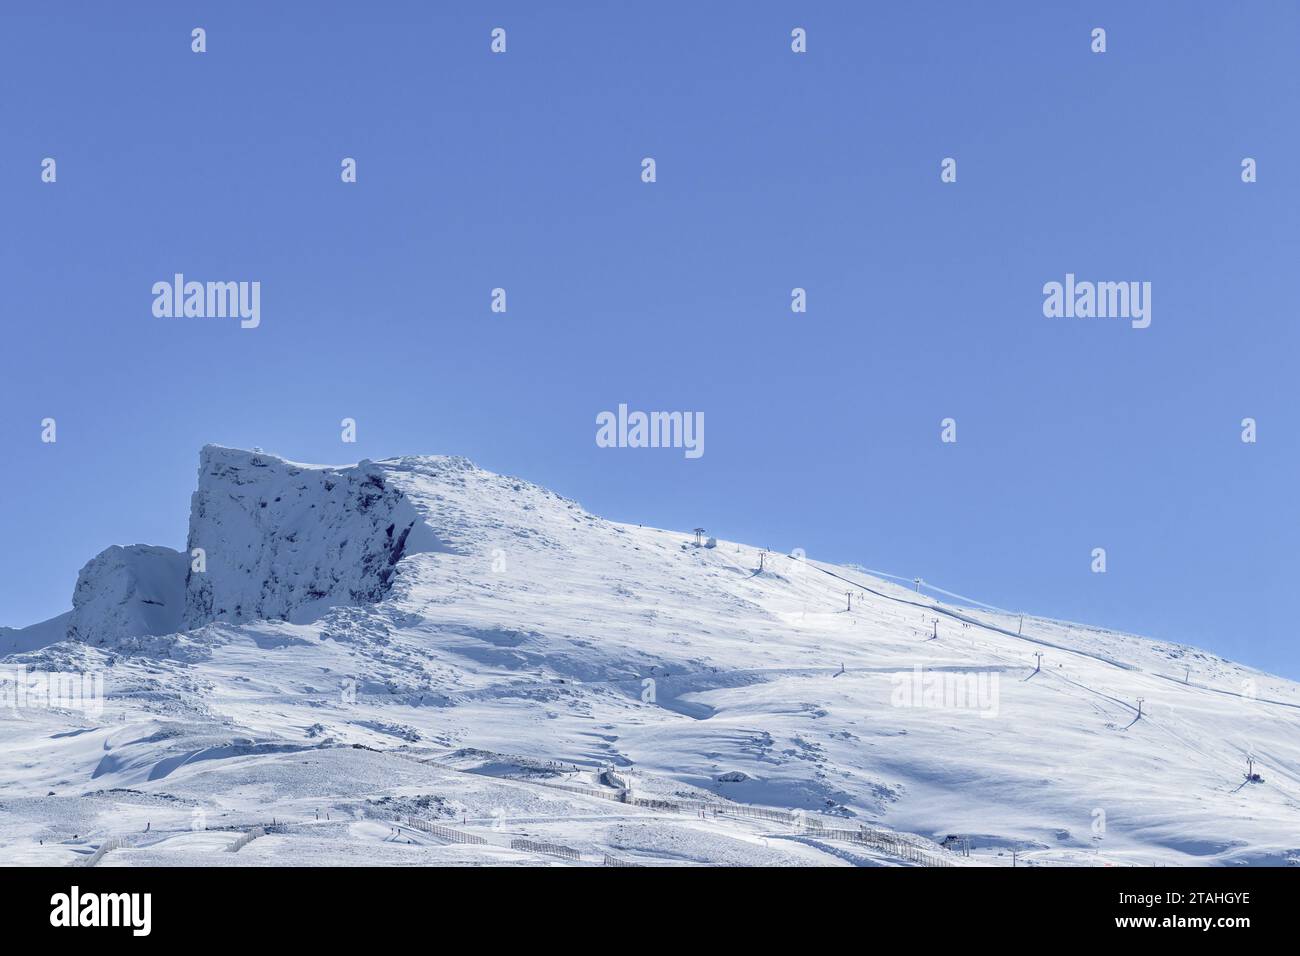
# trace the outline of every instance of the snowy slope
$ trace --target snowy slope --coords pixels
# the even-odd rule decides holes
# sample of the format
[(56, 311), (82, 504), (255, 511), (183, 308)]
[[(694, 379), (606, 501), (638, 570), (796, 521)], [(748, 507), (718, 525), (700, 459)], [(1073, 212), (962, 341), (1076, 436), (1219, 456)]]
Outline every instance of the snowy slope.
[[(206, 551), (207, 571), (186, 574), (186, 633), (141, 637), (132, 623), (105, 616), (106, 643), (57, 642), (2, 659), (2, 666), (103, 673), (108, 696), (101, 714), (27, 706), (0, 718), (0, 850), (7, 862), (72, 862), (116, 834), (130, 841), (100, 863), (569, 863), (510, 841), (564, 844), (588, 862), (868, 865), (909, 862), (905, 854), (825, 835), (864, 826), (911, 834), (931, 862), (1021, 864), (1282, 864), (1300, 857), (1300, 686), (1194, 649), (1081, 626), (951, 606), (855, 570), (778, 555), (733, 542), (696, 548), (693, 535), (607, 522), (548, 490), (449, 457), (403, 458), (328, 469), (210, 445), (202, 454), (187, 547)], [(448, 824), (485, 842), (459, 845), (403, 821)], [(275, 820), (276, 827), (231, 854), (226, 848), (240, 833)], [(743, 816), (740, 804), (798, 812), (793, 818)], [(969, 859), (936, 846), (952, 834), (970, 839)], [(623, 788), (659, 805), (610, 800)], [(1248, 756), (1262, 781), (1243, 780)]]
[(41, 648), (65, 639), (72, 615), (70, 611), (47, 620), (24, 628), (0, 627), (0, 657)]

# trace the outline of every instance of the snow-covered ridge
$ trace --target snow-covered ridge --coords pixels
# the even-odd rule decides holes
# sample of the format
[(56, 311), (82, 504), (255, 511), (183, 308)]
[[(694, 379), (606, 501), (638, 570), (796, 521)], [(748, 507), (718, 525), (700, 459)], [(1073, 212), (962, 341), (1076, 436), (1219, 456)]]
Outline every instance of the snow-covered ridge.
[(259, 620), (311, 621), (335, 605), (371, 605), (385, 598), (402, 575), (406, 559), (421, 554), (463, 555), (482, 550), (483, 541), (506, 536), (558, 548), (546, 530), (554, 524), (548, 509), (598, 522), (574, 503), (534, 484), (483, 471), (461, 456), (412, 456), (335, 466), (298, 463), (263, 452), (208, 445), (200, 451), (197, 490), (192, 494), (186, 553), (152, 545), (110, 546), (86, 564), (78, 575), (71, 613), (30, 628), (0, 630), (0, 649), (10, 652), (34, 649), (64, 638), (97, 645), (115, 645), (131, 638), (193, 630), (216, 621), (238, 623)]

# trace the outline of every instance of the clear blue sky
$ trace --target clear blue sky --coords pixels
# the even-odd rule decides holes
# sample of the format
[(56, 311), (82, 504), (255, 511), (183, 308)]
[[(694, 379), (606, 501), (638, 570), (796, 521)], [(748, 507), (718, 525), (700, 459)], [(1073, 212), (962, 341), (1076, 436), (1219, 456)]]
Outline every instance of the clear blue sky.
[[(1300, 12), (1294, 3), (1022, 3), (175, 3), (8, 5), (0, 32), (0, 294), (4, 317), (0, 367), (0, 624), (24, 625), (67, 609), (78, 567), (110, 543), (183, 544), (199, 446), (210, 441), (329, 463), (413, 453), (451, 453), (547, 485), (610, 518), (691, 529), (903, 573), (994, 603), (1195, 644), (1300, 678), (1293, 603), (1297, 577), (1297, 300)], [(173, 275), (262, 282), (262, 324), (153, 318), (150, 286)], [(1153, 324), (1044, 318), (1042, 285), (1070, 272), (1083, 278), (1153, 282)], [(706, 454), (595, 447), (595, 414), (618, 406), (705, 412)], [(489, 54), (489, 30), (507, 28), (508, 53)], [(359, 183), (340, 183), (342, 157), (358, 159)], [(958, 183), (939, 183), (939, 161), (958, 159)], [(508, 314), (488, 311), (494, 286), (508, 289)], [(58, 419), (58, 444), (40, 443), (40, 420)], [(1108, 29), (1108, 53), (1089, 52), (1092, 27)], [(808, 314), (789, 311), (793, 286), (808, 289)], [(343, 416), (359, 421), (357, 445), (338, 439)], [(808, 29), (809, 53), (790, 52), (792, 27)], [(1108, 574), (1090, 573), (1092, 548), (1108, 549)], [(940, 444), (939, 421), (957, 419), (958, 443)], [(190, 52), (192, 27), (208, 29), (208, 53)], [(1245, 416), (1259, 420), (1258, 444), (1239, 441)], [(43, 157), (58, 160), (57, 184), (39, 182)], [(640, 182), (642, 157), (658, 160), (658, 183)], [(1244, 156), (1258, 159), (1259, 182), (1240, 182)]]

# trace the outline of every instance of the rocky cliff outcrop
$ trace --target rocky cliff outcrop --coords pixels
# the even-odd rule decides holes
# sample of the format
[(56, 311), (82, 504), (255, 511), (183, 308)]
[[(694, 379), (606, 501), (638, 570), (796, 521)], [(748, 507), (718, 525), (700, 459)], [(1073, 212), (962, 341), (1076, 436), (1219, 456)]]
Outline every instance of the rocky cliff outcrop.
[(337, 604), (377, 603), (389, 590), (399, 562), (405, 555), (436, 548), (436, 538), (406, 497), (387, 480), (384, 469), (369, 462), (347, 467), (304, 466), (264, 454), (209, 445), (201, 453), (198, 490), (193, 494), (187, 548), (201, 549), (204, 571), (191, 570), (187, 577), (184, 626), (191, 629), (213, 621), (237, 622), (265, 618), (304, 621)]
[(172, 633), (181, 629), (185, 603), (186, 558), (182, 553), (166, 547), (144, 545), (110, 546), (86, 564), (80, 571), (73, 595), (73, 610), (68, 619), (67, 639), (94, 644), (111, 644), (121, 637)]

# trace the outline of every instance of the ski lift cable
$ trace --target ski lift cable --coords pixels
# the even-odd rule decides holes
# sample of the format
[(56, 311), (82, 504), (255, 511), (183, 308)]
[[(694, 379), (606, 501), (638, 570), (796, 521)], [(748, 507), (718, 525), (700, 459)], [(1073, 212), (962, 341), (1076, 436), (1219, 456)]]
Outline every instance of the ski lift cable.
[[(1020, 613), (1010, 611), (936, 586), (922, 579), (922, 586), (932, 591), (956, 598), (967, 603), (987, 610), (1010, 615)], [(908, 578), (873, 569), (862, 568), (863, 572), (874, 576), (910, 584), (914, 582), (915, 578)]]

